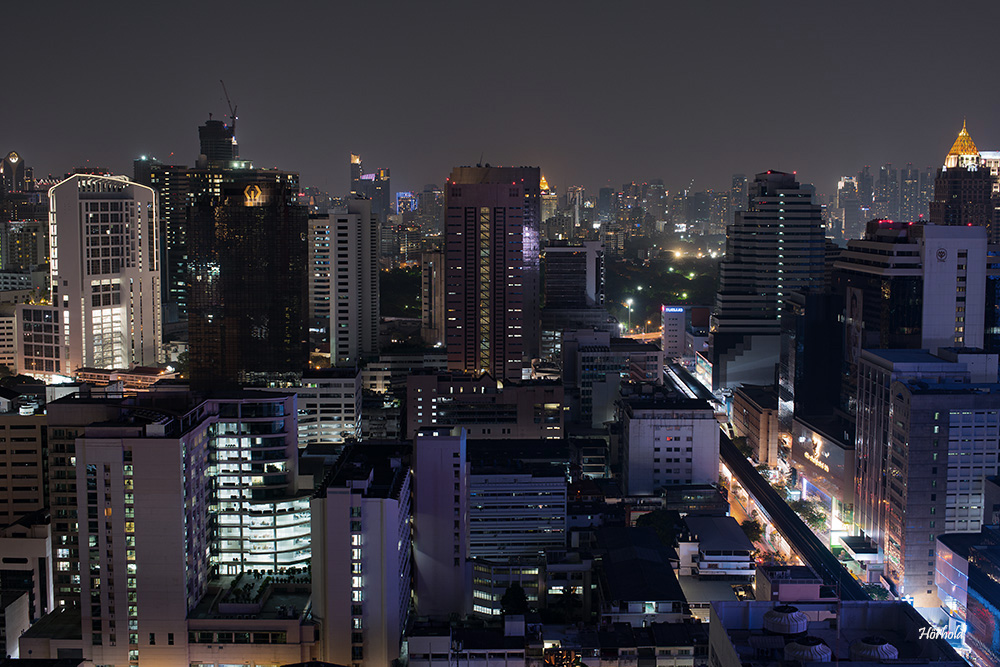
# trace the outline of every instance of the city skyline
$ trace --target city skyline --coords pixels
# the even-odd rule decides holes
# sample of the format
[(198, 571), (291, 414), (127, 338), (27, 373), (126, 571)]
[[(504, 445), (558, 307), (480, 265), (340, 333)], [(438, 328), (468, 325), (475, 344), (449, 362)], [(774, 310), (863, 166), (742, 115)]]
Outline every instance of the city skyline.
[[(346, 194), (348, 174), (342, 163), (352, 151), (393, 170), (396, 191), (419, 191), (427, 182), (440, 185), (455, 164), (538, 165), (561, 193), (572, 184), (592, 189), (660, 178), (674, 191), (694, 180), (695, 190), (724, 189), (732, 173), (756, 173), (767, 168), (795, 173), (829, 195), (840, 177), (868, 164), (936, 166), (965, 118), (982, 147), (1000, 146), (1000, 134), (988, 121), (997, 93), (983, 87), (971, 103), (930, 95), (929, 82), (945, 80), (955, 90), (977, 87), (975, 68), (956, 67), (934, 49), (913, 46), (939, 43), (961, 24), (964, 58), (989, 57), (987, 28), (1000, 11), (983, 3), (951, 9), (913, 2), (903, 14), (888, 6), (783, 11), (780, 5), (765, 12), (734, 5), (722, 13), (677, 4), (622, 13), (597, 7), (532, 6), (525, 23), (523, 11), (497, 16), (476, 7), (434, 13), (392, 2), (375, 9), (302, 7), (278, 24), (261, 20), (262, 5), (246, 4), (236, 15), (220, 6), (173, 5), (169, 10), (153, 7), (93, 15), (72, 7), (42, 15), (28, 6), (9, 8), (12, 51), (31, 55), (44, 77), (25, 76), (18, 91), (34, 104), (7, 104), (0, 113), (4, 126), (19, 129), (10, 148), (21, 152), (41, 174), (62, 175), (78, 165), (102, 166), (126, 174), (131, 160), (146, 153), (168, 162), (193, 163), (196, 147), (186, 128), (229, 113), (220, 78), (240, 111), (239, 139), (256, 165), (299, 171), (303, 184)], [(65, 66), (83, 48), (93, 63), (105, 58), (132, 83), (130, 94), (112, 111), (108, 104), (80, 103), (108, 91)], [(155, 32), (129, 30), (127, 22), (138, 18), (159, 25)], [(908, 55), (896, 66), (882, 65), (873, 52)], [(200, 39), (197, 25), (227, 25), (210, 40)], [(786, 85), (767, 86), (771, 66)], [(742, 65), (760, 54), (769, 58), (758, 67)], [(362, 103), (343, 105), (345, 88)], [(770, 58), (774, 43), (785, 47)]]

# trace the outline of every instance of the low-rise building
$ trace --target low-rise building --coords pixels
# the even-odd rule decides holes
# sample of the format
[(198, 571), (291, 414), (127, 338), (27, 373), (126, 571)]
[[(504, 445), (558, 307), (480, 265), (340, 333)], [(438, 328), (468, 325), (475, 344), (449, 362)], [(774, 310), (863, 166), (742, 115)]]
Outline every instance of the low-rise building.
[(683, 576), (692, 576), (708, 580), (750, 582), (755, 574), (755, 565), (753, 555), (754, 547), (736, 520), (729, 516), (689, 516), (684, 519), (684, 530), (678, 538), (679, 573)]
[(773, 467), (778, 465), (778, 396), (773, 386), (750, 385), (745, 384), (733, 389), (731, 423), (737, 435), (746, 438), (747, 444), (757, 462)]
[(903, 602), (845, 601), (787, 604), (777, 601), (719, 602), (713, 604), (709, 629), (709, 662), (715, 667), (769, 667), (789, 661), (808, 667), (822, 663), (848, 661), (855, 665), (875, 665), (893, 661), (931, 663), (938, 667), (963, 667), (966, 663), (947, 642), (934, 636), (932, 629), (915, 608)]
[(462, 373), (413, 373), (406, 380), (406, 437), (411, 439), (420, 428), (464, 427), (470, 439), (493, 439), (562, 438), (564, 434), (563, 399), (563, 387), (559, 383), (546, 381), (500, 382), (487, 375), (477, 377)]
[(670, 564), (670, 554), (651, 528), (606, 527), (598, 528), (598, 546), (594, 553), (599, 562), (599, 591), (600, 595), (599, 620), (603, 624), (624, 622), (638, 628), (656, 622), (679, 622), (690, 616), (684, 593)]

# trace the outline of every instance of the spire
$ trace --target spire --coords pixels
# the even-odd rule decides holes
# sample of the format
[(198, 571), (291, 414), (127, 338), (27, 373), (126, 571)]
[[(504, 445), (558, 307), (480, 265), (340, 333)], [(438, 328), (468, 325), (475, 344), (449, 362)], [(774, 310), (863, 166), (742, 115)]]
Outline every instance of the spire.
[(963, 118), (963, 127), (951, 149), (948, 154), (950, 156), (967, 156), (974, 155), (978, 156), (979, 152), (975, 144), (968, 133), (965, 120)]

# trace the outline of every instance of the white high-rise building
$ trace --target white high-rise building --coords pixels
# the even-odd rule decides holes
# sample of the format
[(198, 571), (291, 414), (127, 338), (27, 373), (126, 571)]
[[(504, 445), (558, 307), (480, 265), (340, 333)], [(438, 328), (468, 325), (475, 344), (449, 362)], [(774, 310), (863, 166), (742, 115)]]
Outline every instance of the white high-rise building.
[[(334, 209), (329, 213), (330, 273), (330, 340), (331, 366), (352, 367), (364, 359), (378, 355), (379, 323), (379, 223), (372, 211), (372, 201), (367, 199), (348, 199), (346, 207)], [(317, 223), (313, 228), (320, 232), (320, 227)]]
[(115, 369), (156, 365), (162, 361), (161, 302), (157, 199), (154, 189), (128, 181), (125, 177), (76, 174), (50, 188), (50, 306), (20, 305), (18, 309), (18, 328), (23, 336), (18, 352), (18, 371), (44, 379), (56, 375), (68, 376), (81, 367)]
[(772, 382), (780, 350), (780, 305), (791, 292), (806, 290), (823, 284), (825, 272), (825, 234), (820, 207), (813, 202), (811, 186), (800, 185), (794, 174), (769, 171), (757, 174), (749, 189), (748, 210), (738, 212), (728, 229), (726, 257), (720, 264), (720, 283), (711, 323), (711, 336), (713, 388), (730, 387), (740, 383), (765, 384)]

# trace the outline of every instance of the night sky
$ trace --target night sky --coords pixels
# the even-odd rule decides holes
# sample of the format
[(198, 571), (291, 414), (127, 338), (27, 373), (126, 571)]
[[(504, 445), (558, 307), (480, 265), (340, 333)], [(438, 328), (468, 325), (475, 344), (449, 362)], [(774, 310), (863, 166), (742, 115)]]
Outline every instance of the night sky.
[(1000, 88), (994, 82), (999, 2), (479, 2), (231, 2), (5, 2), (0, 14), (3, 38), (3, 103), (0, 107), (0, 151), (18, 150), (39, 176), (64, 173), (85, 162), (131, 175), (131, 159), (145, 153), (173, 163), (193, 164), (198, 151), (197, 128), (212, 111), (218, 119), (228, 112), (218, 79), (224, 79), (238, 110), (241, 154), (259, 165), (300, 171), (302, 182), (342, 194), (347, 188), (349, 152), (360, 152), (367, 169), (390, 167), (394, 190), (419, 189), (426, 183), (442, 183), (454, 164), (537, 165), (560, 192), (570, 185), (599, 187), (662, 177), (668, 188), (728, 188), (732, 172), (795, 171), (823, 192), (833, 191), (838, 175), (855, 173), (866, 163), (938, 167), (965, 119), (980, 150), (1000, 150)]

